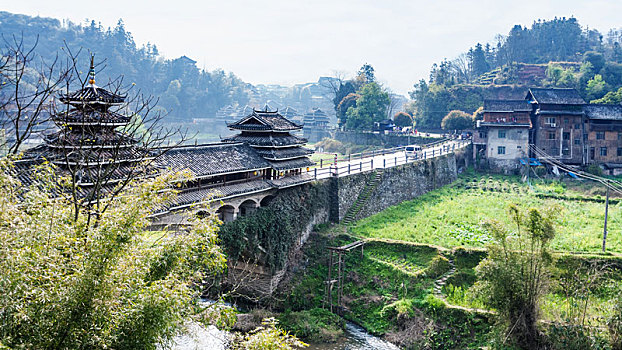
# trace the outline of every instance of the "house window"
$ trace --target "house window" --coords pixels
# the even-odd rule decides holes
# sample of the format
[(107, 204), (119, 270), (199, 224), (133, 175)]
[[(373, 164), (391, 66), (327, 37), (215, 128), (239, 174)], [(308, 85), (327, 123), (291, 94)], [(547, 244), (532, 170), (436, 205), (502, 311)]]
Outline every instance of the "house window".
[(506, 150), (505, 146), (498, 146), (498, 153), (499, 155), (503, 155), (505, 154), (505, 150)]
[(569, 149), (562, 149), (562, 155), (567, 156), (570, 154)]
[(581, 124), (580, 123), (576, 123), (574, 127), (575, 129), (579, 130), (581, 128)]
[(565, 124), (568, 124), (569, 122), (569, 118), (565, 118), (564, 121)]
[(517, 149), (522, 149), (522, 146), (518, 145), (520, 146), (517, 146)]
[(570, 133), (568, 132), (564, 132), (563, 135), (563, 140), (569, 140), (570, 138)]
[(618, 147), (617, 150), (617, 155), (618, 157), (622, 156), (622, 148)]
[(600, 147), (600, 156), (607, 156), (607, 147)]
[(596, 139), (599, 140), (604, 140), (605, 138), (605, 133), (603, 132), (597, 132), (596, 135)]
[(504, 130), (499, 130), (498, 133), (498, 138), (506, 138), (506, 131)]
[(556, 118), (554, 117), (547, 117), (545, 120), (545, 124), (547, 124), (551, 126), (555, 126), (556, 124)]
[(522, 134), (522, 130), (518, 130), (517, 133), (518, 134)]
[(556, 136), (555, 138), (555, 132), (548, 132), (548, 139), (551, 140), (555, 140)]
[(590, 159), (594, 159), (595, 157), (595, 149), (596, 148), (592, 147), (590, 149)]
[(580, 139), (575, 139), (574, 142), (575, 145), (580, 145)]
[(484, 132), (479, 132), (479, 138), (483, 139), (486, 138), (486, 133)]

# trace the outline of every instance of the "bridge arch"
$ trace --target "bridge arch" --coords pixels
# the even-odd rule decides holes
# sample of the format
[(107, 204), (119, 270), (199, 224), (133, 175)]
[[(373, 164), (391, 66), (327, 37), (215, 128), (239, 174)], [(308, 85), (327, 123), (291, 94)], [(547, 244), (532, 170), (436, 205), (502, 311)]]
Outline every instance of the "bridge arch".
[(259, 206), (259, 203), (252, 199), (248, 199), (244, 201), (239, 205), (239, 215), (241, 216), (245, 216), (250, 214), (256, 210)]
[(224, 222), (229, 222), (234, 220), (236, 216), (236, 208), (231, 205), (226, 204), (228, 205), (224, 205), (220, 206), (216, 212), (216, 213), (221, 221)]
[(275, 195), (268, 195), (264, 197), (263, 197), (260, 202), (260, 207), (266, 207), (275, 197)]

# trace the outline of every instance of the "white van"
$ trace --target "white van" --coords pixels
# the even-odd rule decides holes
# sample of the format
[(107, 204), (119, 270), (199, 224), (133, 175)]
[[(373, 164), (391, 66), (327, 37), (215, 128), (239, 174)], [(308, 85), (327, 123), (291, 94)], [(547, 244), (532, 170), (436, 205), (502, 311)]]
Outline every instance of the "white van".
[(421, 146), (417, 145), (410, 145), (405, 147), (405, 155), (407, 160), (410, 158), (417, 159), (421, 158), (422, 154), (422, 150)]

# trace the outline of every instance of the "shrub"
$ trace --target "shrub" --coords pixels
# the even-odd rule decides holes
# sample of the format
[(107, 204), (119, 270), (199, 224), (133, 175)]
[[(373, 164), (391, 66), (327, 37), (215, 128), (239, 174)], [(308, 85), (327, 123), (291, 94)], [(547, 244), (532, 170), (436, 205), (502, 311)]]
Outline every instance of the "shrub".
[(479, 280), (476, 284), (486, 305), (497, 310), (500, 324), (504, 326), (504, 332), (507, 338), (519, 347), (528, 349), (539, 348), (542, 344), (541, 334), (537, 327), (541, 298), (545, 291), (550, 274), (552, 259), (548, 250), (549, 244), (555, 234), (552, 210), (544, 215), (534, 208), (523, 214), (515, 205), (510, 205), (508, 213), (515, 225), (516, 232), (511, 234), (506, 227), (495, 221), (487, 222), (488, 230), (495, 239), (495, 243), (488, 247), (488, 257), (481, 262), (476, 269)]
[(601, 176), (603, 175), (603, 170), (599, 165), (595, 164), (590, 164), (586, 169), (587, 172), (594, 175)]
[(449, 260), (443, 256), (438, 255), (431, 261), (429, 266), (425, 269), (425, 275), (431, 278), (435, 278), (440, 276), (444, 274), (450, 267)]
[(334, 342), (344, 335), (345, 321), (338, 316), (324, 309), (318, 308), (313, 309), (294, 312), (288, 311), (279, 316), (279, 320), (282, 326), (297, 336), (307, 341), (316, 343), (323, 342)]

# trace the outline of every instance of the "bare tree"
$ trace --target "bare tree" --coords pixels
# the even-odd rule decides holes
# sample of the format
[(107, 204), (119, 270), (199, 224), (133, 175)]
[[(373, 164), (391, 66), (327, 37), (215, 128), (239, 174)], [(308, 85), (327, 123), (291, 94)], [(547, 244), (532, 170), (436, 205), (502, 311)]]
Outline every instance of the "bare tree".
[(471, 70), (469, 66), (468, 56), (464, 53), (461, 54), (451, 62), (451, 69), (458, 83), (462, 83), (467, 84), (471, 82)]
[(59, 86), (66, 78), (69, 70), (61, 61), (58, 55), (47, 60), (37, 54), (35, 50), (38, 44), (38, 36), (33, 45), (25, 45), (24, 35), (7, 38), (3, 37), (4, 46), (0, 51), (0, 77), (2, 81), (0, 87), (0, 130), (3, 130), (4, 137), (0, 141), (0, 148), (5, 149), (7, 154), (16, 154), (22, 151), (21, 148), (25, 141), (35, 132), (40, 132), (49, 125), (48, 103), (50, 98), (57, 90)]
[[(158, 99), (153, 96), (144, 94), (132, 84), (126, 84), (122, 76), (109, 80), (100, 86), (95, 85), (95, 71), (105, 69), (105, 61), (95, 62), (91, 55), (91, 68), (88, 76), (84, 76), (80, 62), (81, 50), (74, 52), (65, 45), (66, 57), (64, 61), (65, 70), (61, 80), (44, 86), (46, 92), (37, 94), (37, 117), (42, 117), (45, 104), (49, 104), (49, 115), (44, 119), (53, 121), (58, 130), (45, 135), (46, 147), (43, 152), (29, 155), (40, 160), (43, 156), (57, 166), (60, 175), (64, 175), (70, 180), (65, 183), (66, 192), (59, 195), (69, 196), (74, 206), (74, 219), (78, 220), (81, 215), (87, 215), (87, 224), (97, 224), (99, 216), (108, 209), (114, 198), (122, 194), (129, 184), (137, 179), (155, 175), (161, 168), (157, 162), (168, 150), (188, 140), (187, 132), (179, 128), (165, 128), (160, 121), (166, 116), (155, 109)], [(62, 82), (65, 91), (51, 99), (52, 94)], [(34, 128), (40, 121), (30, 122), (29, 129)], [(14, 118), (13, 121), (19, 122), (21, 118)], [(18, 96), (23, 96), (18, 87)], [(20, 137), (25, 137), (26, 133), (22, 132)], [(18, 146), (13, 146), (12, 150), (17, 150)]]

